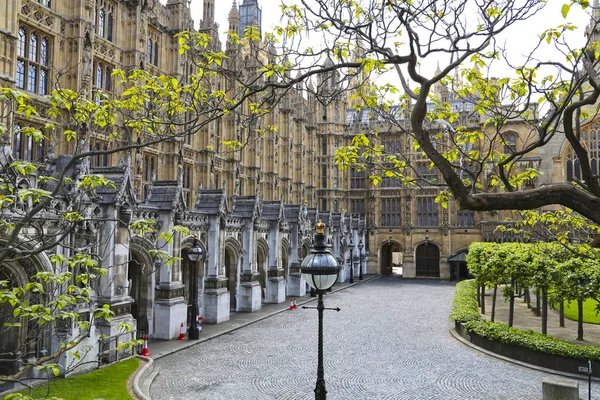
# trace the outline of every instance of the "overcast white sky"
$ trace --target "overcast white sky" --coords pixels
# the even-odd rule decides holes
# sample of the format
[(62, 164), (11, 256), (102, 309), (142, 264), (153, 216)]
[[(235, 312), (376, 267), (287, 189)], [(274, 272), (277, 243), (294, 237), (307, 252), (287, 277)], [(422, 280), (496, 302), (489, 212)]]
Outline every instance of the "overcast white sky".
[[(539, 34), (545, 29), (558, 26), (566, 21), (561, 14), (562, 5), (571, 1), (567, 0), (548, 0), (548, 4), (544, 10), (533, 19), (512, 28), (506, 38), (505, 38), (508, 48), (515, 51), (514, 56), (525, 53), (534, 45)], [(279, 6), (282, 0), (258, 0), (263, 12), (263, 32), (271, 29), (280, 22), (281, 12)], [(573, 6), (567, 20), (580, 28), (572, 34), (574, 47), (583, 43), (583, 35), (585, 27), (588, 23), (591, 7), (584, 13), (579, 7)], [(222, 35), (221, 42), (226, 43), (224, 34), (228, 27), (228, 15), (234, 0), (215, 0), (215, 17)], [(191, 0), (192, 15), (197, 25), (202, 16), (203, 0)], [(426, 75), (432, 75), (435, 69), (433, 62), (422, 67), (422, 72)], [(244, 0), (236, 0), (238, 5)], [(549, 52), (551, 47), (546, 46)]]

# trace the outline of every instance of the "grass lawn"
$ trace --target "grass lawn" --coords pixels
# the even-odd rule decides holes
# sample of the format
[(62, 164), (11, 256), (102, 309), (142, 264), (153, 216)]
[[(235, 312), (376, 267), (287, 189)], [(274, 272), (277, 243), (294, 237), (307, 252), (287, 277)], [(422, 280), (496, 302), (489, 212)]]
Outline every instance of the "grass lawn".
[[(58, 379), (52, 382), (49, 387), (45, 385), (37, 387), (33, 390), (33, 399), (58, 397), (67, 400), (93, 400), (97, 399), (110, 400), (122, 400), (131, 399), (127, 389), (127, 381), (130, 376), (139, 366), (139, 358), (131, 358), (131, 359), (97, 370), (70, 378), (66, 379)], [(24, 395), (28, 392), (22, 392)]]
[[(596, 315), (596, 311), (597, 301), (592, 299), (586, 299), (583, 304), (583, 319), (585, 323), (600, 324), (600, 314)], [(565, 302), (564, 313), (566, 318), (576, 321), (578, 320), (578, 310), (576, 301), (569, 302)], [(557, 303), (555, 309), (558, 310), (558, 305)]]

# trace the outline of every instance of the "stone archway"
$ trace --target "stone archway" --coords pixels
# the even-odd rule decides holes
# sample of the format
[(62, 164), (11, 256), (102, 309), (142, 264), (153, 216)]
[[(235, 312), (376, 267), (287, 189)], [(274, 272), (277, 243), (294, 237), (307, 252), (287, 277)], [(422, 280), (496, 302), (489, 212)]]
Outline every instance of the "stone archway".
[(427, 242), (420, 245), (416, 248), (416, 277), (431, 277), (440, 278), (440, 252), (438, 246)]
[(140, 237), (134, 237), (131, 241), (127, 275), (128, 283), (123, 286), (128, 288), (128, 294), (134, 301), (131, 306), (131, 313), (137, 324), (137, 331), (146, 334), (151, 334), (153, 331), (152, 321), (153, 315), (152, 309), (154, 285), (153, 283), (154, 273), (154, 265), (152, 257), (149, 251), (154, 247), (151, 243), (145, 239)]
[(393, 275), (391, 274), (402, 276), (403, 272), (402, 267), (402, 247), (399, 242), (392, 240), (387, 240), (380, 244), (379, 270), (381, 275)]
[(230, 294), (230, 311), (237, 311), (238, 307), (237, 301), (238, 297), (239, 273), (238, 269), (239, 259), (239, 245), (234, 239), (228, 238), (225, 245), (224, 257), (225, 275), (228, 281), (227, 284), (227, 288)]
[(266, 297), (266, 282), (268, 275), (267, 271), (268, 269), (268, 246), (265, 240), (261, 238), (257, 242), (257, 250), (256, 254), (257, 266), (257, 271), (259, 275), (258, 280), (261, 287), (261, 297), (264, 301)]
[[(14, 309), (8, 302), (0, 305), (0, 364), (0, 375), (11, 375), (20, 371), (22, 367), (22, 359), (39, 358), (53, 352), (55, 345), (52, 335), (54, 324), (39, 324), (37, 320), (28, 321), (25, 317), (15, 317), (13, 313)], [(53, 271), (52, 266), (44, 253), (39, 255), (24, 258), (17, 261), (5, 261), (0, 268), (0, 281), (7, 281), (7, 289), (22, 288), (31, 281), (31, 277), (41, 271)], [(28, 292), (20, 299), (31, 304), (45, 304), (48, 299), (32, 292)], [(11, 382), (0, 383), (0, 392), (13, 388), (15, 384)], [(20, 326), (5, 326), (5, 323), (20, 323)], [(30, 377), (32, 373), (28, 372), (22, 378)], [(29, 245), (24, 248), (31, 249)], [(46, 284), (45, 290), (49, 289)]]

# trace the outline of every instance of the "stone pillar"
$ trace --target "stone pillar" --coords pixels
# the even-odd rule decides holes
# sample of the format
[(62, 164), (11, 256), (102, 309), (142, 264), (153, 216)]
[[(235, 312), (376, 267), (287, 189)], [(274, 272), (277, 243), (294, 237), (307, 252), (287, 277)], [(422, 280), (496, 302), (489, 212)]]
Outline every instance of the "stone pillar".
[[(154, 320), (155, 324), (154, 338), (169, 340), (178, 336), (181, 323), (187, 324), (187, 304), (184, 297), (184, 286), (181, 280), (181, 274), (176, 274), (176, 280), (173, 272), (174, 266), (170, 265), (163, 261), (159, 265), (159, 281), (157, 285)], [(161, 239), (157, 244), (157, 247), (162, 249), (172, 256), (180, 257), (180, 248), (174, 244), (180, 242), (180, 237), (176, 240), (173, 240), (170, 244)], [(173, 226), (172, 212), (161, 213), (160, 218), (163, 227), (168, 227)]]
[(255, 234), (252, 221), (250, 220), (246, 222), (242, 236), (242, 259), (239, 294), (239, 310), (245, 312), (254, 312), (260, 310), (262, 300), (260, 283), (258, 281), (258, 273), (252, 268), (255, 257)]
[(300, 244), (299, 241), (299, 224), (296, 223), (291, 226), (290, 237), (291, 253), (288, 255), (290, 263), (288, 287), (288, 295), (292, 297), (301, 297), (306, 295), (306, 284), (300, 272), (300, 267), (302, 260), (299, 259)]
[(227, 281), (224, 276), (224, 269), (221, 263), (223, 256), (224, 246), (220, 245), (224, 243), (223, 233), (220, 227), (220, 216), (217, 215), (209, 217), (209, 226), (206, 245), (208, 250), (207, 258), (205, 258), (207, 274), (204, 279), (204, 291), (203, 302), (201, 312), (206, 323), (217, 324), (229, 320), (230, 316), (230, 294), (227, 288)]
[(269, 234), (268, 272), (266, 287), (266, 292), (265, 303), (280, 303), (285, 301), (285, 286), (284, 271), (281, 267), (281, 233), (279, 230), (279, 222), (272, 222)]

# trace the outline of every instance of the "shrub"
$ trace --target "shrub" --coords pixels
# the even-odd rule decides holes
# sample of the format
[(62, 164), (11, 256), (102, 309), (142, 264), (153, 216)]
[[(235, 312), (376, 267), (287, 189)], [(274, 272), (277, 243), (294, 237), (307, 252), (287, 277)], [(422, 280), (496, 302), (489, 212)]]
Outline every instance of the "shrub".
[(523, 331), (516, 328), (510, 328), (504, 323), (485, 321), (478, 312), (476, 297), (476, 285), (475, 280), (465, 280), (456, 285), (452, 311), (450, 316), (453, 321), (463, 323), (468, 331), (476, 334), (485, 339), (498, 341), (502, 343), (530, 349), (542, 353), (585, 360), (600, 361), (600, 346), (586, 346), (574, 344), (546, 335), (531, 330)]
[(482, 319), (477, 308), (476, 295), (476, 281), (472, 279), (463, 281), (457, 284), (454, 296), (452, 311), (450, 315), (451, 319), (456, 322), (463, 323), (470, 321), (479, 321)]

